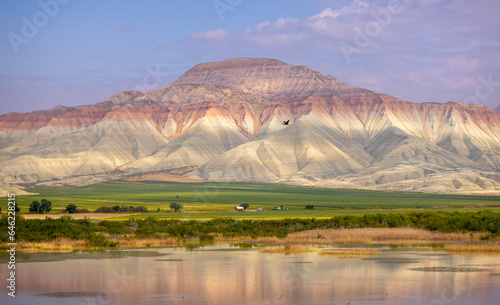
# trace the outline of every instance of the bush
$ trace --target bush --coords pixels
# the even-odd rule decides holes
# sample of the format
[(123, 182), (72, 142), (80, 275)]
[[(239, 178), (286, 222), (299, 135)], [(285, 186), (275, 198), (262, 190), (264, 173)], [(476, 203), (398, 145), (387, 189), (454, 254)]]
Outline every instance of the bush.
[[(134, 207), (133, 210), (133, 212), (147, 212), (147, 208), (144, 206), (137, 206), (139, 207)], [(181, 204), (181, 208), (182, 210), (182, 206)]]
[(113, 213), (114, 211), (112, 207), (111, 207), (101, 206), (103, 207), (98, 207), (95, 211), (95, 213)]
[(122, 205), (120, 208), (120, 212), (132, 212), (134, 208), (133, 206), (128, 206)]
[(308, 210), (313, 210), (314, 209), (314, 205), (306, 205), (305, 209)]
[(246, 210), (250, 205), (248, 203), (244, 203), (240, 205), (242, 207)]
[(75, 204), (71, 204), (66, 207), (66, 211), (69, 213), (76, 213), (77, 209), (76, 205)]
[(117, 205), (113, 207), (105, 207), (107, 206), (98, 207), (95, 211), (95, 213), (108, 213), (123, 212), (127, 213), (132, 212), (147, 212), (147, 208), (144, 206), (132, 207), (134, 206), (128, 206), (122, 205), (121, 207)]
[(91, 233), (87, 235), (85, 239), (86, 239), (90, 247), (117, 247), (118, 244), (115, 242), (109, 242), (103, 234), (93, 234)]
[(174, 210), (174, 212), (177, 212), (183, 208), (183, 204), (181, 203), (174, 202), (170, 204), (170, 208)]

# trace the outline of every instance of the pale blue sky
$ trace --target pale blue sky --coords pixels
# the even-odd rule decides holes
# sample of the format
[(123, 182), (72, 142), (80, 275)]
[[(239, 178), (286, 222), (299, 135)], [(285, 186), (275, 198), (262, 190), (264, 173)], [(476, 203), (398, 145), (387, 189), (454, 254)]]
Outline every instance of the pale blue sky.
[(446, 102), (450, 100), (467, 103), (479, 102), (495, 108), (500, 101), (500, 0), (378, 0), (374, 1), (314, 0), (309, 1), (287, 0), (202, 0), (163, 1), (157, 0), (134, 1), (128, 0), (45, 0), (35, 1), (1, 0), (0, 5), (0, 114), (14, 111), (19, 112), (48, 109), (60, 104), (67, 106), (96, 103), (122, 91), (136, 89), (144, 92), (165, 86), (197, 63), (236, 57), (267, 57), (279, 59), (291, 64), (302, 64), (351, 84), (414, 102)]

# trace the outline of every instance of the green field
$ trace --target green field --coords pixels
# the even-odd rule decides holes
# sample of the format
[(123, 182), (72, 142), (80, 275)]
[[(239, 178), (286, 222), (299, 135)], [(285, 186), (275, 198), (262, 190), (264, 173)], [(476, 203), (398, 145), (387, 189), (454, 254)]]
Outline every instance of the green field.
[[(28, 189), (29, 192), (41, 194), (34, 196), (18, 196), (16, 200), (21, 208), (21, 212), (27, 212), (31, 201), (45, 198), (53, 202), (53, 213), (58, 213), (69, 204), (75, 204), (79, 208), (85, 208), (92, 211), (101, 206), (129, 205), (136, 206), (143, 205), (152, 211), (151, 215), (163, 218), (205, 218), (224, 217), (257, 218), (329, 217), (341, 214), (359, 214), (369, 212), (393, 212), (416, 209), (442, 209), (457, 208), (500, 207), (500, 196), (481, 196), (434, 194), (380, 191), (316, 188), (269, 184), (235, 183), (182, 183), (149, 181), (141, 182), (115, 181), (100, 184), (78, 187), (36, 188)], [(184, 209), (182, 213), (172, 213), (168, 205), (175, 201), (183, 203)], [(244, 203), (250, 204), (249, 211), (234, 213), (234, 207)], [(274, 206), (282, 206), (290, 211), (273, 211)], [(304, 210), (307, 204), (314, 205), (314, 211)], [(264, 212), (249, 212), (263, 207)], [(2, 204), (2, 210), (5, 211), (7, 199)]]

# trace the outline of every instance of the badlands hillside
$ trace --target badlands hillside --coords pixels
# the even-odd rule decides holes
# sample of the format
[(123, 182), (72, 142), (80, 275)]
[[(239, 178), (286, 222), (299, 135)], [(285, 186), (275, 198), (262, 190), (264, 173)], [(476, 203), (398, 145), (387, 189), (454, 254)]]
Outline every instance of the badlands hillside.
[[(247, 181), (317, 186), (452, 193), (500, 193), (500, 115), (483, 105), (467, 105), (454, 102), (442, 103), (413, 103), (353, 86), (303, 66), (297, 66), (271, 59), (234, 58), (223, 61), (196, 65), (167, 87), (146, 93), (134, 91), (122, 92), (94, 105), (71, 107), (58, 106), (50, 110), (25, 113), (11, 113), (0, 116), (0, 188), (3, 195), (8, 191), (24, 192), (19, 188), (32, 185), (82, 185), (130, 176), (161, 172), (214, 181)], [(289, 119), (289, 125), (281, 124)]]

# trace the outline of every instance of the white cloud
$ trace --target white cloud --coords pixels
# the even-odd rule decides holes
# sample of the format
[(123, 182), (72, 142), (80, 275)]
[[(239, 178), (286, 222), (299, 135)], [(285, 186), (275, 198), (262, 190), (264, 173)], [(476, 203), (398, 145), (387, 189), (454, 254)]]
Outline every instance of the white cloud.
[[(350, 4), (338, 8), (328, 7), (318, 13), (302, 19), (289, 17), (263, 22), (240, 32), (230, 32), (221, 29), (192, 36), (192, 40), (202, 48), (207, 47), (217, 54), (234, 57), (243, 53), (247, 56), (266, 57), (273, 56), (293, 64), (300, 63), (358, 86), (389, 94), (415, 102), (461, 100), (474, 92), (478, 77), (500, 70), (500, 57), (498, 53), (500, 42), (500, 23), (493, 9), (487, 10), (488, 3), (495, 7), (500, 6), (485, 0), (474, 2), (459, 0), (444, 1), (438, 0), (425, 0), (401, 1), (398, 12), (387, 15), (389, 0), (368, 1), (354, 0)], [(347, 63), (341, 48), (340, 43), (346, 43), (356, 48), (356, 52), (351, 55), (351, 62)], [(491, 106), (498, 105), (499, 91), (483, 102)], [(364, 40), (364, 45), (355, 44)]]

